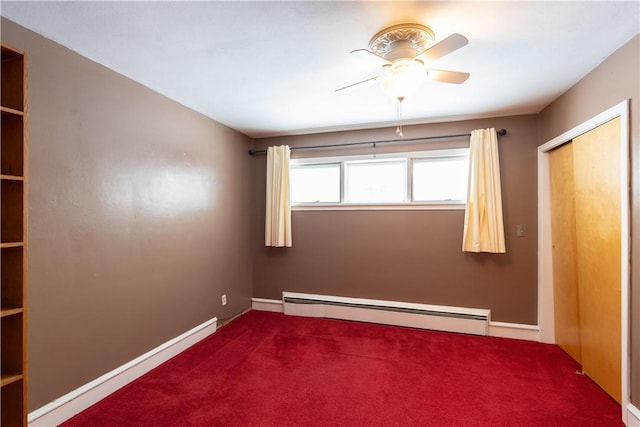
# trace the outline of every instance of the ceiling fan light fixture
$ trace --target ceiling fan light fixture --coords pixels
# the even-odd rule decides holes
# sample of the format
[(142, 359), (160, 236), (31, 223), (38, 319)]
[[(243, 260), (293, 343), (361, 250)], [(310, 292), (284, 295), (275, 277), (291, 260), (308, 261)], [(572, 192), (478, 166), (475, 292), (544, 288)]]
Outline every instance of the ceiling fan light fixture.
[(426, 68), (423, 61), (417, 57), (433, 45), (436, 36), (428, 27), (418, 24), (400, 24), (385, 29), (376, 34), (370, 41), (369, 46), (371, 52), (389, 62), (383, 66), (384, 74), (381, 85), (384, 92), (397, 102), (397, 120), (396, 135), (403, 137), (403, 124), (402, 103), (407, 96), (413, 93), (425, 82), (427, 75)]
[(419, 60), (397, 60), (388, 67), (382, 82), (382, 87), (385, 92), (394, 99), (405, 98), (416, 91), (425, 81), (427, 76), (423, 63)]

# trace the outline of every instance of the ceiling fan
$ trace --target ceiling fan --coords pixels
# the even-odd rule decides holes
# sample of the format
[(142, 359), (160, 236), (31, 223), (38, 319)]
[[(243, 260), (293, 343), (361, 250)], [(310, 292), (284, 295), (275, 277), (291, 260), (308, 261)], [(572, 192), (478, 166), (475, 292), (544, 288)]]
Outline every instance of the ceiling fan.
[(369, 49), (355, 49), (351, 54), (376, 60), (382, 67), (382, 74), (336, 89), (336, 92), (351, 88), (363, 84), (381, 80), (383, 89), (400, 102), (427, 79), (439, 82), (458, 84), (465, 82), (469, 78), (469, 73), (434, 69), (429, 66), (434, 61), (468, 44), (468, 39), (462, 35), (455, 33), (434, 44), (435, 38), (433, 31), (424, 25), (410, 23), (395, 25), (384, 29), (373, 36), (369, 43)]
[(397, 121), (396, 134), (402, 137), (402, 103), (406, 96), (416, 90), (427, 79), (439, 82), (458, 84), (465, 82), (469, 78), (469, 73), (463, 72), (433, 69), (429, 65), (434, 61), (468, 44), (468, 39), (461, 34), (455, 33), (434, 44), (435, 36), (432, 30), (424, 25), (411, 23), (395, 25), (384, 29), (373, 36), (369, 43), (369, 49), (356, 49), (351, 54), (373, 59), (382, 64), (382, 74), (339, 88), (337, 92), (367, 83), (381, 80), (383, 90), (397, 100)]

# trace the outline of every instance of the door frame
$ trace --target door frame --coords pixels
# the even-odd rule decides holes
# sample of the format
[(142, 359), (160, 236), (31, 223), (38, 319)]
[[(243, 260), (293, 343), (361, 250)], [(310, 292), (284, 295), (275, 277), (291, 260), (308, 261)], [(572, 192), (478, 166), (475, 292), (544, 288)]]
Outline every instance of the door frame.
[(629, 130), (629, 100), (627, 99), (538, 147), (538, 324), (540, 332), (540, 342), (555, 343), (552, 255), (549, 168), (549, 153), (552, 149), (569, 142), (574, 138), (620, 116), (620, 130), (621, 144), (620, 157), (621, 214), (621, 365), (622, 420), (627, 424), (627, 406), (629, 402), (629, 365), (630, 361), (629, 344), (629, 299), (630, 277), (630, 211)]

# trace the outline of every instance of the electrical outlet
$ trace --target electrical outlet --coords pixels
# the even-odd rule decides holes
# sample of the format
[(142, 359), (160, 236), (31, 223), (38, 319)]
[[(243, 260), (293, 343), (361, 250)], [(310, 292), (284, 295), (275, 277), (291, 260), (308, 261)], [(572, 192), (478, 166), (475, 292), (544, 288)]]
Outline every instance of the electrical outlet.
[(221, 298), (222, 304), (223, 306), (227, 304), (227, 298), (226, 294), (223, 294)]

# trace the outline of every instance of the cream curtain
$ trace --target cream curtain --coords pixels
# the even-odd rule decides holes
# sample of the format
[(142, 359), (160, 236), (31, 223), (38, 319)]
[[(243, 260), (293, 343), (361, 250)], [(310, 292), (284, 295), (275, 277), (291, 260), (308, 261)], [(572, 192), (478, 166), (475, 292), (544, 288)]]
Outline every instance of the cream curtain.
[(505, 253), (504, 227), (503, 223), (501, 189), (497, 134), (494, 128), (471, 131), (468, 187), (464, 226), (463, 243), (463, 252), (480, 252)]
[(285, 145), (277, 146), (268, 147), (267, 152), (266, 193), (265, 238), (265, 246), (278, 247), (292, 247), (291, 224), (291, 216), (289, 186), (289, 172), (290, 148)]

